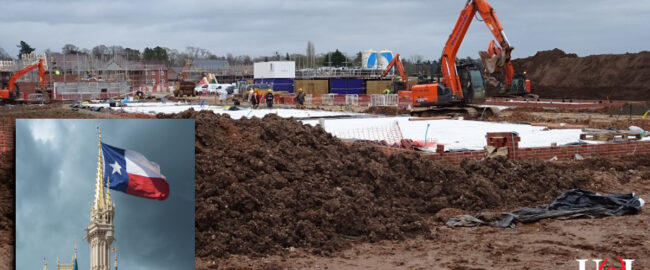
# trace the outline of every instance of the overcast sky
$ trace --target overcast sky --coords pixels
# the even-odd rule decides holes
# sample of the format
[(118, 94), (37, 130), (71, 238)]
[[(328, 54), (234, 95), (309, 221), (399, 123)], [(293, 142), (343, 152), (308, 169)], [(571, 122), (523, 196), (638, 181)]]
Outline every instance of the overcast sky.
[[(465, 0), (373, 0), (297, 0), (183, 1), (169, 0), (141, 1), (121, 0), (99, 1), (64, 0), (57, 1), (39, 0), (1, 0), (3, 13), (0, 17), (0, 46), (13, 55), (17, 54), (16, 44), (23, 39), (41, 52), (47, 48), (57, 51), (68, 42), (89, 49), (99, 44), (116, 45), (140, 49), (159, 45), (182, 50), (187, 46), (206, 48), (218, 55), (232, 54), (271, 55), (276, 51), (305, 53), (307, 41), (314, 41), (317, 54), (338, 48), (349, 54), (368, 49), (388, 49), (406, 56), (421, 55), (429, 59), (440, 57), (442, 49), (464, 4)], [(581, 55), (612, 53), (636, 52), (649, 49), (650, 0), (570, 0), (523, 1), (519, 0), (492, 0), (491, 3), (504, 26), (506, 34), (515, 48), (514, 57), (532, 56), (536, 51), (558, 48)], [(477, 56), (479, 51), (487, 48), (491, 35), (483, 23), (475, 19), (458, 56)]]
[(89, 246), (86, 240), (81, 240), (90, 221), (90, 208), (93, 201), (97, 158), (97, 146), (96, 123), (101, 123), (103, 130), (103, 142), (122, 148), (140, 152), (152, 161), (158, 163), (170, 186), (170, 195), (166, 201), (153, 200), (136, 197), (112, 190), (111, 195), (116, 206), (115, 223), (115, 236), (118, 249), (118, 264), (120, 269), (193, 269), (194, 263), (194, 120), (17, 120), (16, 133), (16, 255), (17, 269), (42, 269), (43, 257), (47, 257), (49, 269), (55, 269), (57, 255), (63, 263), (70, 263), (73, 257), (73, 241), (77, 240), (79, 269), (89, 269)]

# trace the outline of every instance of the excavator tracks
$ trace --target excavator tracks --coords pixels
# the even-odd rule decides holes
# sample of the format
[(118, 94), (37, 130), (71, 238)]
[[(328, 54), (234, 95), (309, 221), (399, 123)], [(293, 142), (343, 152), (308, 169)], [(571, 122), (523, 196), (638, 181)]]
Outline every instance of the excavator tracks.
[(449, 116), (453, 118), (457, 118), (462, 117), (465, 119), (481, 119), (493, 116), (499, 114), (499, 109), (495, 107), (462, 106), (464, 107), (457, 106), (459, 107), (438, 107), (418, 108), (414, 108), (410, 113), (411, 116), (418, 117), (428, 117), (445, 116)]

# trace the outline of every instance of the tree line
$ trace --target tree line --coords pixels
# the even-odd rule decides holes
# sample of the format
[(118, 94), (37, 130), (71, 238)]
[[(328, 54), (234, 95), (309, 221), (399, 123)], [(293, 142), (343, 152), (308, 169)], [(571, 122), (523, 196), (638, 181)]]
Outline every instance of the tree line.
[[(104, 62), (119, 56), (130, 61), (139, 61), (162, 64), (169, 66), (183, 66), (187, 60), (204, 59), (225, 60), (231, 65), (251, 65), (255, 62), (284, 60), (296, 61), (296, 69), (326, 67), (360, 67), (362, 63), (362, 53), (358, 52), (351, 55), (347, 55), (338, 49), (317, 55), (314, 44), (310, 40), (304, 53), (281, 53), (277, 51), (270, 55), (253, 57), (248, 55), (233, 56), (230, 52), (223, 56), (218, 56), (207, 49), (189, 46), (182, 51), (161, 46), (147, 47), (142, 50), (116, 45), (98, 45), (90, 49), (79, 47), (73, 44), (65, 44), (61, 49), (60, 53), (68, 55), (85, 55)], [(410, 75), (418, 74), (435, 75), (440, 72), (438, 61), (425, 60), (421, 55), (414, 55), (406, 59), (402, 59), (406, 72)], [(17, 46), (19, 50), (17, 58), (22, 54), (30, 54), (36, 50), (23, 40)], [(12, 58), (5, 50), (0, 47), (0, 60), (11, 60)], [(46, 53), (55, 53), (47, 48)]]

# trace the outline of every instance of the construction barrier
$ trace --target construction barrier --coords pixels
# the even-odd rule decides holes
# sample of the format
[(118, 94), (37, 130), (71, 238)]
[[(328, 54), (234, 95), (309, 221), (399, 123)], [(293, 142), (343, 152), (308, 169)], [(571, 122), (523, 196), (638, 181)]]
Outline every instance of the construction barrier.
[(345, 105), (348, 106), (358, 106), (359, 104), (359, 95), (355, 94), (349, 94), (345, 95)]
[[(411, 99), (399, 98), (397, 94), (384, 95), (386, 94), (378, 95), (352, 94), (327, 94), (321, 95), (309, 94), (305, 94), (305, 104), (308, 105), (337, 106), (403, 106), (405, 107), (411, 104)], [(277, 105), (291, 105), (296, 103), (294, 94), (275, 94), (274, 101)]]
[(325, 95), (321, 95), (321, 105), (329, 106), (333, 106), (335, 105), (334, 100), (337, 95), (338, 94), (323, 94)]
[(376, 94), (375, 95), (371, 95), (371, 101), (370, 106), (396, 106), (400, 103), (398, 103), (399, 100), (397, 94), (380, 95)]

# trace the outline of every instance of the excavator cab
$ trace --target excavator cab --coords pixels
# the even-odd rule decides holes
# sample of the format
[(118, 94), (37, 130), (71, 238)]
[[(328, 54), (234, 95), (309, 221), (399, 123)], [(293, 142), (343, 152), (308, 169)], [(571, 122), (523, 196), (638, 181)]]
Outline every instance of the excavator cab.
[(523, 95), (527, 93), (528, 91), (526, 88), (525, 82), (526, 80), (525, 75), (521, 74), (515, 74), (513, 77), (512, 82), (510, 86), (510, 91), (512, 94), (519, 95)]
[(531, 85), (530, 80), (526, 76), (526, 72), (520, 73), (514, 75), (510, 87), (508, 94), (514, 96), (530, 97), (534, 98), (538, 98), (538, 95), (531, 93)]
[(446, 107), (459, 105), (459, 103), (466, 104), (474, 102), (483, 102), (485, 99), (485, 87), (480, 68), (478, 64), (472, 61), (463, 60), (459, 60), (456, 65), (459, 79), (463, 93), (463, 97), (455, 96), (451, 87), (447, 86), (443, 83), (419, 84), (412, 87), (413, 105), (417, 107), (434, 106)]
[(467, 103), (471, 103), (475, 102), (479, 103), (485, 101), (485, 87), (483, 78), (481, 72), (480, 67), (476, 63), (472, 62), (458, 62), (457, 65), (458, 76), (460, 80), (464, 98), (463, 102)]

